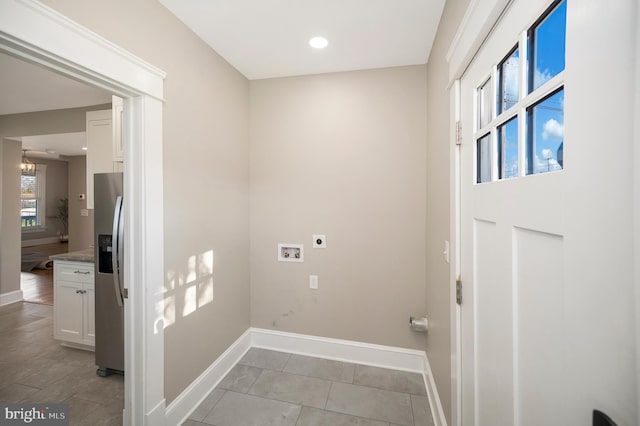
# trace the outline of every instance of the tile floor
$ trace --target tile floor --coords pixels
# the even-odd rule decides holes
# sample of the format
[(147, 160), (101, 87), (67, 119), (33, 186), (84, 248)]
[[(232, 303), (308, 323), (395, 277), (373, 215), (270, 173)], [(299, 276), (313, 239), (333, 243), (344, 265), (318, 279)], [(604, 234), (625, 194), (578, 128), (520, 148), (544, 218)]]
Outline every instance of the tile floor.
[(93, 425), (110, 426), (121, 425), (124, 396), (124, 381), (122, 376), (114, 375), (104, 378), (95, 375), (96, 369), (93, 352), (63, 347), (59, 341), (53, 339), (53, 306), (21, 302), (0, 307), (0, 403), (69, 403), (70, 425), (75, 426)]
[(201, 426), (205, 425), (226, 426), (419, 426), (433, 425), (422, 376), (417, 374), (334, 361), (260, 349), (252, 348), (192, 414), (182, 426)]

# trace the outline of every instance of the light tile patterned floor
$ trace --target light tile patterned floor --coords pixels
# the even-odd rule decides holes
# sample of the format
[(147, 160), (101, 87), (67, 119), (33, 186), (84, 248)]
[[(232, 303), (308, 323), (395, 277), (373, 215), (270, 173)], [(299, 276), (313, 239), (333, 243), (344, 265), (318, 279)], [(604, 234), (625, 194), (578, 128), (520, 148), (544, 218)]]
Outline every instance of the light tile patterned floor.
[(432, 426), (433, 422), (427, 399), (422, 376), (418, 374), (322, 359), (260, 349), (252, 348), (192, 414), (182, 426), (202, 426), (206, 425), (227, 426)]
[(122, 413), (124, 397), (124, 381), (122, 376), (114, 375), (104, 378), (96, 376), (94, 352), (62, 347), (59, 342), (53, 339), (53, 306), (20, 302), (0, 307), (0, 402), (5, 403), (68, 403), (70, 411), (70, 425), (95, 425), (114, 426), (122, 424)]

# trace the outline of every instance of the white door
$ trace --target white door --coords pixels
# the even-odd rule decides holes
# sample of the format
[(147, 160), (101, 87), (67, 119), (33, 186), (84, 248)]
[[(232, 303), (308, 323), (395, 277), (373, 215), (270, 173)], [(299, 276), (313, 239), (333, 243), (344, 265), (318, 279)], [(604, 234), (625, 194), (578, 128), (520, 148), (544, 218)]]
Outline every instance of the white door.
[(633, 98), (624, 99), (622, 92), (633, 93), (633, 52), (633, 1), (623, 1), (610, 9), (610, 2), (514, 0), (460, 80), (460, 113), (463, 137), (460, 152), (460, 215), (462, 296), (461, 315), (462, 338), (461, 347), (462, 425), (470, 425), (590, 425), (593, 408), (605, 411), (620, 425), (639, 425), (637, 412), (632, 260), (631, 173)]

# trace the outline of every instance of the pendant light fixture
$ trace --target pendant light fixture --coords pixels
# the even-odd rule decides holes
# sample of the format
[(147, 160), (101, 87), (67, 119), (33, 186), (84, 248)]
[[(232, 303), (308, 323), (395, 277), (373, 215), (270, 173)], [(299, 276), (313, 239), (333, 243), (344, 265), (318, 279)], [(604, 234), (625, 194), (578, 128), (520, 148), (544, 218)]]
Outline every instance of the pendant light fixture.
[(22, 154), (21, 173), (22, 175), (26, 175), (35, 176), (36, 172), (36, 164), (32, 162), (26, 158), (26, 150), (22, 150)]

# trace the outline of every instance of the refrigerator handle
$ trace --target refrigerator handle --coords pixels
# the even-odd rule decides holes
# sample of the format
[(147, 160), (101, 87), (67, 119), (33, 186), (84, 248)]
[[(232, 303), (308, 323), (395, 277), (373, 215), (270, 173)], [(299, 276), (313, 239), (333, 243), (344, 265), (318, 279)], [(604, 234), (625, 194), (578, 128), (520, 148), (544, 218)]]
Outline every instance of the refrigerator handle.
[(123, 305), (122, 295), (120, 281), (120, 264), (119, 266), (120, 256), (119, 251), (120, 245), (119, 241), (120, 235), (120, 229), (121, 222), (120, 218), (122, 213), (122, 196), (117, 196), (114, 212), (112, 235), (112, 263), (113, 275), (116, 297), (118, 305), (122, 307)]
[(120, 300), (125, 301), (123, 300), (127, 298), (127, 294), (124, 288), (124, 223), (124, 201), (122, 200), (121, 202), (119, 218), (118, 235), (118, 249), (117, 253), (118, 263), (118, 279), (120, 295)]

